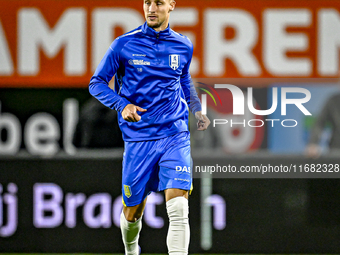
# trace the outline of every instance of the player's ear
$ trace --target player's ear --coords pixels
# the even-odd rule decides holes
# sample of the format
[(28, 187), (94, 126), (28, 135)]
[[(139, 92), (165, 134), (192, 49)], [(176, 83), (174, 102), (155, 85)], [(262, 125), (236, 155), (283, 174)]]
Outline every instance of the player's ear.
[(175, 8), (176, 2), (173, 0), (169, 0), (170, 2), (170, 8), (169, 12), (173, 11)]

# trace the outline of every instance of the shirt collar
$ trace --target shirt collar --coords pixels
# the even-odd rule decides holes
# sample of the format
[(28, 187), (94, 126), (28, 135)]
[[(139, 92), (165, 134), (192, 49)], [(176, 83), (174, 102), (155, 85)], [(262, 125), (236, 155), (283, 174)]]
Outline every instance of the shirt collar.
[(159, 34), (159, 38), (165, 37), (170, 35), (170, 25), (168, 25), (168, 27), (166, 29), (159, 32), (157, 32), (152, 28), (150, 28), (147, 24), (147, 22), (145, 22), (142, 27), (142, 29), (143, 33), (151, 37), (156, 37), (158, 33)]

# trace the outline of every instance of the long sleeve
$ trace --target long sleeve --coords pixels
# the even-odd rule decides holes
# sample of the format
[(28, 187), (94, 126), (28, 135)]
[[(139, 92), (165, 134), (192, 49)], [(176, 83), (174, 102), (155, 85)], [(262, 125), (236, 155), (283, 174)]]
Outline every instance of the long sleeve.
[(100, 101), (101, 103), (110, 108), (122, 112), (126, 105), (131, 103), (127, 99), (119, 95), (109, 87), (109, 83), (112, 78), (116, 73), (119, 68), (119, 55), (121, 48), (117, 40), (115, 40), (107, 51), (105, 55), (98, 66), (94, 74), (91, 79), (89, 86), (89, 90), (90, 94)]
[[(190, 60), (185, 66), (183, 70), (182, 74), (180, 78), (180, 82), (185, 96), (185, 99), (188, 105), (191, 112), (195, 115), (196, 112), (202, 110), (200, 101), (197, 94), (194, 84), (193, 84), (189, 70), (190, 65), (191, 61), (191, 57)], [(190, 53), (192, 57), (192, 48)]]
[[(115, 39), (111, 46), (98, 66), (91, 80), (89, 87), (90, 93), (104, 105), (118, 111), (118, 121), (124, 141), (140, 141), (161, 139), (180, 132), (188, 131), (188, 122), (189, 114), (185, 102), (194, 114), (202, 109), (195, 88), (191, 82), (189, 67), (191, 61), (193, 48), (192, 44), (188, 38), (177, 33), (169, 28), (157, 32), (145, 22), (143, 25)], [(127, 104), (133, 104), (148, 110), (140, 113), (142, 119), (137, 122), (125, 121), (121, 113)], [(109, 82), (114, 77), (115, 81), (114, 88), (109, 88)]]

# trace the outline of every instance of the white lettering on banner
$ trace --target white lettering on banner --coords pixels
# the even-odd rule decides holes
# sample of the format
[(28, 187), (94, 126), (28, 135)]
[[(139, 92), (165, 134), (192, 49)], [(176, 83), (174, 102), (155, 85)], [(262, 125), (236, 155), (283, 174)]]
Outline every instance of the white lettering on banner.
[(289, 58), (285, 55), (287, 51), (304, 51), (308, 49), (309, 43), (308, 37), (304, 34), (300, 33), (287, 33), (286, 31), (287, 27), (306, 27), (310, 25), (312, 16), (310, 11), (306, 9), (283, 10), (279, 9), (267, 9), (264, 13), (264, 32), (263, 57), (267, 70), (274, 75), (282, 75), (286, 76), (290, 75), (307, 76), (312, 74), (312, 63), (310, 59), (306, 58)]
[(338, 11), (334, 9), (321, 9), (318, 13), (318, 61), (318, 70), (321, 75), (329, 76), (330, 75), (339, 75), (339, 58), (340, 36), (340, 16)]
[[(192, 26), (190, 27), (197, 25), (197, 24), (199, 20), (199, 14), (196, 8), (176, 8), (176, 11), (171, 13), (171, 25), (172, 27), (179, 26), (186, 26), (184, 27)], [(192, 60), (190, 66), (190, 71), (191, 75), (195, 75), (199, 73), (200, 63), (198, 58), (194, 56), (193, 55)], [(190, 31), (181, 31), (181, 33), (189, 38), (193, 44), (194, 48), (195, 48), (197, 41), (196, 43), (197, 38), (195, 33)]]
[[(244, 76), (259, 76), (261, 73), (261, 69), (256, 57), (251, 53), (258, 39), (258, 28), (256, 20), (250, 13), (239, 9), (230, 9), (226, 10), (216, 9), (208, 9), (205, 13), (204, 29), (205, 35), (204, 55), (205, 57), (205, 71), (208, 76), (223, 76), (226, 70), (225, 65), (225, 59), (228, 58), (234, 62), (239, 72)], [(225, 40), (225, 28), (229, 26), (234, 28), (236, 36), (230, 40)]]
[(1, 21), (0, 22), (0, 75), (6, 76), (8, 75), (12, 75), (14, 71), (14, 68), (12, 59), (10, 53), (9, 47), (7, 42), (5, 33), (3, 29)]
[[(122, 200), (122, 196), (118, 196), (114, 201), (112, 208), (112, 219), (115, 226), (119, 228), (120, 226), (120, 215), (122, 211), (123, 207)], [(152, 195), (151, 193), (150, 197)], [(148, 201), (147, 202), (148, 204)]]
[[(122, 197), (118, 196), (114, 200), (109, 193), (97, 193), (90, 195), (87, 199), (85, 193), (76, 193), (78, 194), (68, 193), (65, 194), (65, 200), (63, 199), (64, 193), (61, 187), (54, 183), (36, 183), (33, 188), (33, 198), (34, 226), (37, 228), (55, 228), (61, 226), (64, 219), (66, 228), (75, 228), (80, 219), (77, 219), (77, 210), (82, 209), (82, 219), (86, 226), (90, 228), (110, 228), (113, 222), (116, 227), (120, 227), (120, 215), (122, 211)], [(146, 224), (152, 228), (163, 228), (165, 220), (160, 216), (157, 216), (157, 206), (164, 205), (164, 199), (163, 195), (156, 193), (151, 193), (148, 197), (143, 218)], [(221, 230), (226, 220), (226, 215), (222, 210), (220, 213), (214, 212), (214, 224), (215, 228)], [(208, 203), (218, 209), (224, 209), (221, 203), (224, 199), (217, 195), (213, 195), (212, 200)]]
[[(111, 210), (112, 198), (108, 193), (99, 193), (91, 195), (87, 200), (86, 195), (82, 193), (75, 194), (67, 193), (65, 197), (65, 225), (70, 228), (76, 227), (77, 221), (77, 208), (83, 205), (83, 214), (84, 222), (88, 227), (93, 228), (110, 228), (112, 224), (110, 214)], [(99, 213), (95, 212), (96, 208), (99, 208)]]
[[(8, 113), (1, 113), (1, 101), (0, 104), (0, 155), (11, 155), (15, 154), (19, 151), (21, 143), (21, 126), (19, 121), (17, 117), (12, 114)], [(7, 136), (7, 137), (6, 141), (2, 141), (1, 134), (3, 130), (6, 130)]]
[[(10, 237), (16, 232), (18, 224), (18, 200), (16, 194), (18, 190), (17, 185), (13, 183), (9, 183), (7, 186), (8, 193), (4, 193), (2, 196), (3, 191), (3, 187), (0, 183), (0, 237)], [(7, 214), (4, 210), (4, 205), (6, 205), (7, 209)], [(4, 218), (4, 217), (6, 213), (6, 217), (7, 221), (5, 225)]]
[(70, 99), (66, 99), (63, 103), (63, 143), (64, 149), (66, 153), (71, 155), (75, 154), (76, 150), (76, 147), (74, 146), (72, 142), (74, 131), (76, 127), (78, 120), (79, 107), (79, 103), (76, 99), (72, 98), (68, 98)]
[(124, 33), (128, 32), (136, 28), (141, 25), (144, 21), (142, 15), (137, 11), (133, 9), (121, 8), (97, 8), (93, 11), (92, 18), (92, 41), (93, 45), (92, 52), (92, 70), (94, 71), (98, 65), (108, 49), (113, 40), (117, 37), (114, 33), (112, 29), (118, 26), (124, 29)]
[(24, 134), (24, 138), (26, 147), (29, 152), (34, 155), (52, 155), (56, 154), (59, 150), (59, 146), (58, 141), (60, 137), (60, 128), (58, 123), (56, 119), (51, 114), (45, 113), (36, 113), (29, 118), (26, 124)]
[[(63, 209), (61, 205), (63, 198), (63, 192), (61, 188), (57, 185), (53, 183), (48, 183), (44, 184), (40, 183), (36, 183), (33, 188), (33, 223), (35, 227), (40, 228), (52, 228), (57, 227), (61, 225), (63, 221)], [(45, 212), (49, 212), (51, 215), (45, 215)], [(50, 198), (46, 200), (45, 196), (49, 196)]]
[[(226, 8), (221, 9), (207, 8), (200, 14), (196, 8), (177, 8), (173, 14), (172, 25), (176, 26), (194, 28), (196, 32), (179, 30), (191, 39), (194, 45), (202, 45), (202, 53), (200, 61), (195, 55), (192, 60), (191, 70), (194, 75), (201, 73), (209, 77), (223, 76), (228, 74), (225, 63), (227, 59), (232, 61), (240, 75), (257, 77), (266, 72), (275, 77), (288, 76), (301, 76), (306, 77), (314, 75), (327, 76), (334, 76), (338, 74), (339, 66), (340, 26), (340, 18), (339, 11), (334, 8), (321, 8), (313, 12), (307, 8), (282, 8), (278, 9), (266, 8), (262, 10), (262, 20), (255, 19), (251, 12), (242, 9)], [(86, 19), (88, 14), (86, 8), (66, 8), (52, 29), (39, 8), (20, 8), (17, 14), (17, 44), (7, 41), (12, 37), (8, 36), (11, 31), (6, 31), (5, 18), (0, 23), (0, 76), (5, 77), (17, 73), (21, 76), (39, 76), (41, 71), (40, 51), (44, 52), (48, 58), (54, 58), (64, 47), (64, 73), (66, 77), (79, 76), (85, 75), (88, 71), (87, 52), (91, 52), (91, 70), (94, 71), (103, 56), (116, 36), (113, 29), (118, 26), (127, 32), (137, 27), (144, 22), (143, 16), (136, 10), (132, 8), (96, 8), (88, 15), (92, 17), (88, 24)], [(262, 42), (260, 55), (253, 52), (260, 40), (259, 28), (262, 28)], [(235, 30), (235, 38), (225, 39), (225, 31), (228, 27)], [(313, 29), (313, 32), (286, 32), (287, 28)], [(286, 52), (306, 53), (306, 57), (288, 57)], [(87, 37), (86, 32), (89, 25), (91, 29), (91, 43), (87, 44)], [(203, 33), (202, 37), (197, 34), (197, 26), (202, 26)], [(317, 52), (315, 57), (308, 50), (315, 46)], [(10, 52), (16, 51), (17, 63), (13, 63), (14, 59)], [(317, 30), (310, 26), (315, 23)], [(313, 65), (317, 67), (314, 74)], [(202, 42), (196, 42), (199, 38)], [(198, 19), (202, 16), (203, 20)]]
[(41, 13), (37, 8), (24, 8), (19, 11), (18, 66), (20, 74), (34, 76), (39, 74), (40, 68), (40, 56), (39, 52), (41, 47), (42, 49), (49, 58), (53, 58), (60, 51), (62, 47), (65, 47), (64, 64), (64, 70), (65, 74), (70, 76), (79, 75), (83, 75), (86, 71), (86, 34), (85, 30), (86, 18), (86, 12), (84, 8), (70, 8), (66, 10), (53, 30), (49, 28), (48, 24)]
[(204, 204), (211, 206), (213, 209), (213, 225), (215, 229), (219, 230), (223, 230), (226, 226), (226, 203), (223, 197), (219, 195), (215, 194), (213, 194), (209, 196), (204, 200)]
[[(25, 146), (29, 153), (36, 155), (50, 156), (56, 154), (60, 148), (59, 144), (60, 136), (60, 125), (54, 116), (48, 113), (39, 112), (33, 115), (28, 119), (24, 127), (24, 137), (23, 137)], [(0, 155), (13, 155), (19, 152), (22, 141), (22, 134), (21, 136), (22, 128), (19, 119), (14, 115), (10, 113), (1, 113), (1, 101), (0, 103), (0, 134), (4, 129), (6, 132), (6, 139), (0, 136)], [(72, 138), (78, 118), (79, 113), (78, 101), (72, 97), (63, 101), (63, 146), (66, 153), (71, 154), (75, 153), (76, 149), (72, 143)]]
[(65, 195), (65, 225), (70, 228), (74, 228), (76, 226), (77, 218), (77, 208), (83, 205), (86, 199), (86, 195), (82, 193), (75, 194), (69, 193)]
[[(99, 227), (107, 228), (111, 227), (111, 219), (110, 215), (111, 209), (111, 201), (112, 199), (109, 193), (98, 193), (98, 194), (94, 194), (89, 197), (84, 205), (83, 213), (84, 217), (84, 220), (85, 224), (91, 228), (101, 228)], [(99, 209), (99, 214), (98, 212), (97, 216), (95, 210), (97, 206)]]
[(163, 204), (164, 200), (163, 195), (161, 194), (156, 193), (152, 193), (152, 194), (148, 196), (148, 199), (145, 208), (144, 217), (143, 217), (146, 224), (151, 227), (154, 228), (162, 228), (164, 225), (164, 219), (161, 217), (156, 215), (156, 206), (159, 205)]
[[(199, 20), (199, 14), (196, 8), (176, 8), (176, 11), (172, 12), (171, 15), (171, 26), (196, 26)], [(196, 42), (196, 35), (191, 32), (187, 31), (189, 32), (181, 32), (181, 34), (186, 35), (191, 41), (195, 46)]]

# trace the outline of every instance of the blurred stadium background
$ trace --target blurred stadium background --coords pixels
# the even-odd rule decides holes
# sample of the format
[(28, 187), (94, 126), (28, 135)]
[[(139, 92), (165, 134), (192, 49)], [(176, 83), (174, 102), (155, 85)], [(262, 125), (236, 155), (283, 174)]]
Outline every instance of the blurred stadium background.
[[(87, 87), (91, 75), (113, 39), (143, 23), (142, 1), (93, 0), (0, 0), (0, 253), (123, 253), (119, 227), (119, 216), (121, 208), (121, 162), (123, 150), (120, 132), (117, 128), (115, 112), (103, 108), (90, 98)], [(340, 2), (336, 0), (298, 0), (294, 1), (264, 0), (178, 0), (176, 9), (171, 15), (171, 27), (176, 31), (189, 37), (195, 46), (191, 70), (193, 81), (198, 88), (210, 89), (215, 84), (233, 84), (243, 90), (246, 99), (252, 87), (252, 99), (257, 110), (270, 110), (277, 87), (278, 108), (268, 116), (255, 115), (247, 108), (242, 118), (233, 116), (233, 103), (230, 91), (216, 89), (222, 100), (215, 102), (208, 96), (208, 116), (212, 119), (229, 120), (228, 124), (212, 126), (204, 133), (195, 132), (195, 122), (191, 121), (194, 166), (229, 165), (233, 166), (325, 164), (330, 167), (340, 163), (340, 143), (329, 141), (339, 134), (340, 116), (335, 115), (340, 107), (337, 98), (339, 92)], [(244, 253), (249, 254), (291, 254), (340, 253), (340, 173), (336, 171), (329, 175), (305, 174), (282, 178), (278, 175), (252, 177), (247, 174), (237, 178), (230, 178), (227, 174), (221, 178), (194, 178), (194, 190), (190, 200), (191, 243), (189, 253), (202, 254)], [(166, 253), (165, 239), (168, 225), (163, 194), (151, 194), (146, 207), (140, 243), (145, 253)], [(296, 106), (288, 105), (286, 116), (281, 113), (281, 91), (287, 87), (302, 87), (311, 93), (311, 99), (303, 105), (313, 115), (305, 115)], [(322, 156), (307, 153), (311, 143), (318, 146)], [(286, 128), (292, 123), (281, 121), (294, 119), (297, 123), (296, 127)], [(325, 107), (331, 100), (335, 102), (328, 113)], [(301, 93), (291, 93), (291, 98), (301, 98)], [(230, 126), (230, 119), (241, 124)], [(319, 116), (334, 116), (325, 121)]]

